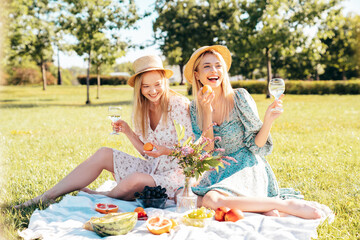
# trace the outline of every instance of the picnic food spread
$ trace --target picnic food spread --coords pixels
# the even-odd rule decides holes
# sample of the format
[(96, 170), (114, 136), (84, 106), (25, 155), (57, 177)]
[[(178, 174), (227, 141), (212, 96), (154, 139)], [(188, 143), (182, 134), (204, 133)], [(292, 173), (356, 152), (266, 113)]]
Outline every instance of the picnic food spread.
[(103, 237), (113, 235), (121, 235), (126, 234), (134, 228), (137, 222), (137, 213), (133, 212), (128, 212), (124, 213), (110, 213), (102, 217), (97, 218), (93, 218), (89, 221), (93, 229), (99, 236)]
[(114, 213), (118, 212), (118, 206), (114, 204), (99, 203), (95, 205), (95, 210), (101, 213), (105, 214), (110, 213)]

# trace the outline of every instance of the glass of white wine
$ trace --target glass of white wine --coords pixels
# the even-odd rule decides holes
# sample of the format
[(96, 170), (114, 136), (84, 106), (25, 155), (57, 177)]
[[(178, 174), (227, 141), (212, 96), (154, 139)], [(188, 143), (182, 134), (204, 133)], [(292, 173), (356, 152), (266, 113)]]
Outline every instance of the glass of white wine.
[[(283, 79), (279, 78), (274, 78), (270, 80), (269, 85), (269, 91), (272, 96), (274, 96), (275, 100), (278, 100), (280, 97), (285, 91), (285, 83)], [(278, 107), (276, 107), (271, 110), (272, 111), (276, 111), (283, 112), (283, 109)]]
[[(119, 120), (120, 118), (121, 120), (121, 107), (119, 106), (109, 106), (108, 111), (108, 118), (113, 122), (115, 122)], [(111, 135), (119, 135), (119, 133), (117, 133), (114, 129), (114, 131), (109, 134)]]

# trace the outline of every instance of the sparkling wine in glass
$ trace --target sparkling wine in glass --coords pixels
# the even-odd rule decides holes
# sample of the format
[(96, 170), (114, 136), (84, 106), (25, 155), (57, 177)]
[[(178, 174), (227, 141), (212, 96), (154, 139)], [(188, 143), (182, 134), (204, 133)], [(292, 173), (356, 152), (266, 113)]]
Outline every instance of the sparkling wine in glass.
[[(285, 83), (283, 79), (279, 78), (273, 78), (275, 79), (271, 79), (269, 83), (269, 91), (272, 96), (274, 96), (275, 100), (278, 100), (280, 97), (285, 91)], [(283, 109), (278, 107), (276, 107), (272, 109), (272, 111), (276, 111), (283, 112)]]
[[(108, 118), (113, 122), (114, 122), (118, 121), (121, 117), (121, 107), (117, 106), (109, 106), (108, 111)], [(114, 131), (109, 134), (113, 135), (118, 135), (120, 134), (115, 131)]]

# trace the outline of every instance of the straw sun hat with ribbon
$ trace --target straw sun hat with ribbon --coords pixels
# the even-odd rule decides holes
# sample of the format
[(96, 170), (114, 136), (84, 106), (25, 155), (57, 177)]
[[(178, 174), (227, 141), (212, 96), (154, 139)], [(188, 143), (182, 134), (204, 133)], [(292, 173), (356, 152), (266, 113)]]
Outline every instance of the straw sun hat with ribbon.
[(136, 76), (140, 74), (145, 72), (157, 70), (161, 70), (164, 71), (165, 75), (166, 78), (170, 78), (173, 74), (173, 71), (169, 69), (164, 69), (162, 61), (160, 57), (155, 55), (147, 55), (149, 56), (145, 56), (141, 57), (134, 61), (133, 66), (133, 67), (135, 74), (130, 77), (127, 82), (131, 87), (134, 87), (134, 83)]
[(230, 52), (227, 47), (220, 45), (214, 45), (210, 46), (204, 46), (198, 49), (194, 52), (185, 66), (184, 73), (184, 75), (188, 82), (192, 84), (193, 74), (193, 70), (195, 62), (200, 55), (205, 52), (210, 50), (214, 50), (220, 54), (223, 58), (227, 66), (227, 71), (229, 71), (231, 64), (232, 60)]

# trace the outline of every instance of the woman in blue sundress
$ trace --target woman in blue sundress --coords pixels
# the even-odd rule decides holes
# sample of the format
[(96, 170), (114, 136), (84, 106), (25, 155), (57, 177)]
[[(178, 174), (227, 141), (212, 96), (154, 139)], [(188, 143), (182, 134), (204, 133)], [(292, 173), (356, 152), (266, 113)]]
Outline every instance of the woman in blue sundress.
[[(196, 139), (202, 135), (212, 139), (217, 136), (221, 136), (221, 141), (217, 141), (211, 146), (207, 146), (208, 150), (215, 148), (225, 148), (225, 155), (235, 158), (237, 162), (232, 162), (229, 166), (225, 165), (225, 169), (219, 168), (219, 172), (215, 171), (206, 172), (196, 186), (192, 187), (193, 192), (198, 195), (198, 204), (213, 209), (223, 206), (231, 208), (238, 208), (246, 212), (256, 212), (273, 216), (292, 215), (309, 219), (316, 219), (321, 217), (320, 211), (307, 201), (296, 199), (281, 200), (277, 181), (271, 168), (263, 156), (271, 153), (272, 145), (270, 130), (273, 123), (282, 113), (272, 108), (281, 107), (281, 100), (273, 102), (266, 111), (263, 124), (259, 118), (255, 102), (245, 89), (232, 90), (228, 75), (231, 64), (231, 54), (225, 46), (216, 45), (202, 47), (194, 52), (185, 67), (184, 74), (187, 80), (192, 84), (194, 99), (190, 107), (190, 111), (193, 130)], [(204, 85), (209, 85), (212, 89), (206, 92), (202, 91)], [(209, 130), (204, 132), (210, 126)]]

